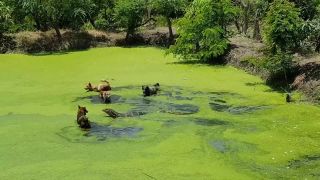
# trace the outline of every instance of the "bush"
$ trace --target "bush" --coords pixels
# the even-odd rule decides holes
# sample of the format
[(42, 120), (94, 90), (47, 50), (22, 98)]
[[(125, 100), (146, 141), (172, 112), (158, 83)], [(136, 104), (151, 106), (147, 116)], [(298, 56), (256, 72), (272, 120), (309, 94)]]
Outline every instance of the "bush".
[(14, 50), (16, 45), (16, 44), (14, 40), (11, 36), (0, 36), (0, 53), (5, 53), (11, 50)]
[(296, 76), (298, 72), (297, 68), (294, 62), (293, 61), (293, 55), (285, 53), (279, 51), (275, 53), (277, 54), (270, 54), (264, 61), (264, 67), (269, 73), (269, 75), (267, 79), (267, 83), (275, 86), (289, 88), (289, 84), (291, 84)]
[(101, 30), (107, 30), (109, 26), (108, 21), (106, 19), (100, 18), (101, 19), (97, 19), (95, 22), (95, 25), (96, 29)]
[(267, 54), (266, 57), (254, 57), (250, 56), (246, 57), (241, 60), (241, 66), (245, 67), (245, 69), (253, 73), (261, 75), (265, 80), (266, 78), (267, 84), (268, 84), (276, 88), (283, 88), (287, 89), (289, 88), (289, 84), (293, 82), (295, 77), (298, 73), (298, 69), (296, 65), (293, 60), (293, 56), (291, 54), (283, 53), (279, 51), (274, 54)]
[(146, 4), (144, 0), (120, 0), (116, 2), (115, 11), (115, 15), (118, 25), (126, 30), (127, 33), (126, 38), (127, 41), (130, 36), (133, 36), (136, 30), (136, 28), (140, 27), (143, 23), (143, 17), (146, 10)]
[(300, 17), (300, 13), (299, 9), (295, 8), (294, 4), (289, 2), (286, 0), (275, 0), (271, 5), (266, 17), (264, 20), (264, 39), (274, 53), (278, 48), (283, 52), (292, 51), (299, 47), (300, 43), (305, 37), (305, 33), (302, 33), (302, 29), (303, 21)]
[(11, 23), (12, 22), (11, 17), (11, 11), (13, 11), (9, 8), (11, 7), (6, 6), (4, 3), (5, 2), (0, 1), (0, 37), (8, 30)]
[(80, 50), (87, 49), (91, 47), (96, 46), (97, 43), (102, 42), (109, 42), (108, 37), (104, 34), (97, 31), (91, 31), (91, 33), (85, 32), (63, 31), (61, 41), (57, 38), (54, 31), (50, 31), (46, 32), (22, 32), (15, 35), (15, 40), (17, 43), (17, 49), (20, 51), (29, 53), (46, 52), (62, 51), (71, 50)]
[(185, 15), (178, 23), (178, 32), (179, 36), (176, 41), (174, 45), (170, 47), (169, 52), (174, 54), (185, 60), (192, 60), (211, 61), (224, 54), (228, 47), (228, 41), (226, 37), (226, 32), (225, 27), (228, 22), (227, 20), (232, 16), (234, 11), (233, 7), (229, 1), (215, 0), (195, 0), (191, 6), (187, 11)]

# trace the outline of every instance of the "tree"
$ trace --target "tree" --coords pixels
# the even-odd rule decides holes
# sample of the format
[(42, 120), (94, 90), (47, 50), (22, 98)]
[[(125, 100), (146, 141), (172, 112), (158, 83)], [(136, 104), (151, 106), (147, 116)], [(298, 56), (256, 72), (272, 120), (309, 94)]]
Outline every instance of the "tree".
[(2, 37), (4, 32), (5, 33), (8, 30), (10, 22), (11, 22), (11, 9), (7, 6), (3, 3), (5, 2), (0, 1), (0, 37)]
[(179, 56), (185, 60), (190, 60), (195, 59), (199, 60), (206, 61), (212, 60), (221, 55), (225, 52), (228, 46), (228, 41), (226, 35), (226, 26), (231, 22), (234, 15), (234, 8), (229, 0), (195, 0), (192, 4), (187, 10), (185, 15), (178, 23), (178, 32), (179, 36), (176, 41), (174, 45), (170, 47), (169, 52)]
[(296, 7), (300, 9), (301, 11), (300, 17), (301, 17), (305, 20), (311, 20), (316, 16), (317, 12), (317, 7), (320, 3), (320, 1), (318, 0), (290, 0), (290, 1), (295, 3)]
[(114, 10), (115, 4), (115, 0), (94, 0), (94, 5), (95, 3), (96, 7), (94, 11), (97, 13), (93, 14), (92, 18), (94, 22), (93, 23), (91, 19), (90, 21), (96, 29), (103, 29), (101, 30), (111, 29), (115, 28), (114, 23), (115, 20), (114, 15), (115, 15)]
[(311, 23), (311, 39), (313, 39), (315, 47), (315, 51), (320, 53), (320, 16), (318, 19), (314, 19)]
[(183, 13), (186, 7), (188, 2), (185, 0), (153, 0), (152, 3), (152, 5), (158, 15), (160, 15), (166, 18), (167, 24), (169, 31), (169, 41), (172, 42), (174, 38), (172, 27), (172, 18), (178, 17), (179, 15)]
[(299, 43), (306, 37), (302, 32), (303, 21), (300, 17), (300, 13), (299, 9), (294, 6), (294, 4), (286, 0), (275, 0), (271, 5), (266, 17), (264, 21), (264, 39), (274, 52), (276, 49), (280, 49), (282, 52), (291, 51), (299, 47)]
[(268, 4), (269, 4), (268, 0), (232, 0), (233, 4), (238, 8), (240, 13), (239, 12), (238, 16), (235, 20), (235, 24), (239, 33), (243, 33), (248, 36), (248, 30), (251, 24), (253, 25), (253, 38), (257, 40), (261, 40), (260, 25), (260, 24), (262, 20), (265, 15), (268, 8)]
[(45, 0), (47, 1), (39, 0), (20, 0), (19, 2), (27, 15), (33, 18), (36, 24), (37, 29), (40, 30), (45, 31), (52, 28), (56, 31), (57, 37), (61, 40), (60, 28), (69, 28), (77, 30), (86, 22), (89, 21), (94, 13), (95, 4), (90, 0), (79, 0), (75, 1), (71, 0)]
[(264, 17), (265, 17), (267, 10), (269, 6), (269, 4), (267, 0), (256, 0), (253, 6), (254, 20), (254, 25), (253, 38), (257, 40), (261, 40), (262, 37), (261, 36), (260, 24), (263, 18)]
[(143, 23), (143, 17), (146, 11), (146, 2), (143, 0), (118, 0), (115, 6), (115, 15), (118, 23), (120, 27), (124, 28), (126, 31), (126, 41), (128, 40), (130, 36), (134, 35), (136, 28), (140, 27), (141, 26), (147, 22)]
[(308, 36), (307, 41), (314, 45), (315, 49), (316, 52), (320, 52), (320, 4), (318, 7), (318, 12), (317, 14), (313, 20), (307, 20), (304, 24), (303, 29), (306, 34), (308, 34)]

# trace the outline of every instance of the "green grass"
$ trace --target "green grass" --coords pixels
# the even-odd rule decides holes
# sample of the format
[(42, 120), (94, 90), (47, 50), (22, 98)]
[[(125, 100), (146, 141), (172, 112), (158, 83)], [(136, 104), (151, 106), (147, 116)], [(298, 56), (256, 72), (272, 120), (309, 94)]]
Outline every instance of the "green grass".
[[(231, 67), (174, 64), (175, 59), (164, 55), (164, 51), (154, 48), (99, 48), (86, 51), (62, 54), (37, 56), (19, 55), (0, 55), (0, 171), (0, 179), (154, 179), (310, 179), (320, 179), (320, 108), (306, 103), (298, 103), (286, 104), (284, 95), (273, 91), (262, 83), (261, 79)], [(102, 113), (102, 109), (108, 107), (124, 112), (133, 107), (125, 102), (111, 105), (93, 104), (86, 97), (96, 93), (85, 93), (84, 87), (87, 82), (97, 83), (102, 79), (109, 79), (113, 87), (133, 86), (132, 88), (116, 90), (112, 92), (129, 100), (141, 97), (140, 85), (160, 82), (163, 91), (175, 91), (179, 88), (183, 96), (191, 96), (192, 100), (179, 100), (171, 97), (161, 96), (146, 98), (155, 101), (152, 113), (138, 118), (121, 118), (113, 121)], [(89, 119), (101, 125), (109, 125), (113, 127), (138, 127), (144, 129), (134, 136), (109, 137), (100, 142), (96, 136), (88, 137), (75, 124), (77, 104), (87, 106)], [(223, 92), (234, 93), (217, 96), (235, 107), (264, 105), (268, 108), (250, 113), (236, 114), (211, 110), (209, 104), (216, 95), (209, 92)], [(182, 104), (192, 104), (201, 108), (197, 114), (187, 115), (174, 115), (157, 111), (166, 102)], [(198, 118), (204, 119), (219, 120), (226, 124), (207, 126), (195, 123)]]

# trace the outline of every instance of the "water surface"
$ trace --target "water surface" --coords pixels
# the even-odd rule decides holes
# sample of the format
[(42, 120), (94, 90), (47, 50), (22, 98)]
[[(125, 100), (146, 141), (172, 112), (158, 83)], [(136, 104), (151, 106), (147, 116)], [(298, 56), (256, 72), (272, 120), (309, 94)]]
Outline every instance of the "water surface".
[[(320, 179), (320, 109), (316, 106), (299, 102), (286, 105), (284, 95), (273, 91), (262, 83), (261, 79), (231, 67), (196, 65), (184, 65), (173, 63), (175, 59), (164, 55), (164, 51), (154, 48), (99, 48), (86, 51), (41, 56), (15, 55), (0, 55), (0, 170), (0, 179), (104, 179), (108, 177), (112, 179)], [(108, 79), (114, 88), (113, 92), (112, 103), (107, 105), (100, 102), (95, 93), (86, 93), (83, 88), (87, 82), (97, 83), (102, 79)], [(94, 123), (91, 131), (81, 131), (75, 123), (77, 105), (86, 106), (89, 111), (88, 118)], [(157, 83), (161, 84), (162, 90), (158, 96), (143, 98), (140, 85)], [(112, 108), (122, 113), (144, 112), (137, 116), (115, 119), (109, 118), (101, 110), (106, 108)]]

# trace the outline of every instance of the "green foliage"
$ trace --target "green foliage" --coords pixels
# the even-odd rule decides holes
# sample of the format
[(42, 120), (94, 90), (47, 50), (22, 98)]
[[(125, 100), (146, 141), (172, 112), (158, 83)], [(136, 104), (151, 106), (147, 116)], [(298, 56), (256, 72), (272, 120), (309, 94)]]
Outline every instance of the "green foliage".
[(6, 6), (4, 2), (0, 1), (0, 35), (1, 37), (3, 33), (7, 31), (11, 22), (11, 9), (7, 6)]
[(156, 13), (162, 16), (173, 18), (177, 17), (183, 13), (188, 4), (188, 1), (186, 0), (154, 0), (150, 3), (152, 3), (152, 6)]
[(49, 30), (51, 28), (59, 29), (60, 28), (69, 28), (77, 30), (81, 28), (83, 24), (85, 24), (95, 14), (95, 10), (96, 6), (92, 0), (79, 0), (75, 1), (71, 0), (45, 0), (47, 1), (39, 0), (21, 0), (14, 4), (15, 10), (20, 9), (23, 13), (16, 14), (16, 19), (20, 18), (21, 19), (30, 19), (34, 20), (28, 23), (34, 23), (36, 29), (43, 31)]
[(136, 30), (136, 28), (140, 27), (143, 23), (143, 17), (146, 11), (146, 4), (144, 0), (118, 0), (115, 6), (115, 16), (119, 25), (119, 27), (121, 27), (125, 29), (127, 33), (127, 38), (129, 38), (129, 36), (134, 34)]
[(231, 1), (213, 0), (195, 0), (192, 5), (188, 9), (185, 15), (178, 23), (178, 32), (179, 36), (176, 41), (175, 45), (170, 47), (169, 51), (185, 60), (198, 59), (204, 61), (208, 61), (213, 59), (223, 54), (226, 50), (228, 46), (228, 41), (226, 37), (226, 32), (225, 27), (227, 23), (231, 20), (234, 14), (234, 9), (230, 2)]
[(296, 7), (300, 9), (301, 11), (301, 12), (300, 16), (305, 20), (311, 20), (316, 16), (317, 12), (317, 7), (320, 3), (320, 1), (318, 0), (290, 0), (290, 1), (295, 3)]
[(114, 30), (116, 27), (116, 22), (114, 8), (115, 4), (114, 3), (110, 1), (109, 3), (105, 4), (103, 9), (99, 11), (101, 12), (99, 14), (95, 19), (95, 23), (94, 21), (95, 27), (96, 29), (103, 30)]
[(308, 38), (305, 40), (308, 42), (306, 43), (311, 45), (311, 47), (314, 47), (316, 52), (320, 52), (320, 4), (318, 7), (318, 11), (314, 18), (315, 19), (309, 20), (308, 19), (305, 23), (304, 21), (303, 32), (306, 34), (308, 34)]
[(264, 66), (271, 74), (276, 74), (283, 73), (285, 74), (293, 69), (294, 64), (293, 63), (293, 56), (290, 54), (285, 53), (281, 52), (277, 52), (276, 54), (269, 55), (269, 56), (266, 60)]
[(252, 56), (247, 56), (243, 58), (242, 58), (240, 62), (242, 64), (248, 65), (254, 67), (261, 69), (265, 69), (265, 59), (263, 58)]
[(107, 25), (109, 25), (107, 20), (103, 18), (100, 18), (95, 21), (95, 25), (96, 29), (103, 30), (104, 30), (108, 29), (109, 26)]
[(172, 27), (172, 22), (171, 18), (175, 18), (179, 16), (184, 13), (184, 11), (188, 3), (187, 0), (153, 0), (151, 4), (156, 13), (157, 14), (161, 16), (165, 17), (169, 31), (169, 38), (171, 42), (173, 41), (174, 37)]
[(311, 29), (309, 39), (314, 46), (315, 47), (315, 51), (320, 52), (320, 16), (318, 19), (314, 19), (314, 20), (310, 22), (310, 31)]
[(300, 17), (300, 11), (295, 7), (293, 3), (291, 3), (286, 0), (275, 0), (271, 5), (266, 17), (264, 21), (264, 36), (265, 40), (274, 52), (277, 48), (284, 52), (293, 50), (299, 47), (300, 42), (305, 38), (305, 34), (302, 33), (302, 29), (303, 21)]

